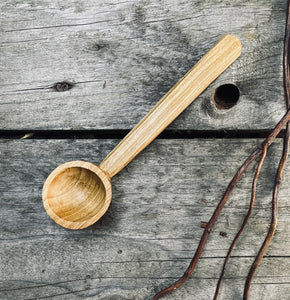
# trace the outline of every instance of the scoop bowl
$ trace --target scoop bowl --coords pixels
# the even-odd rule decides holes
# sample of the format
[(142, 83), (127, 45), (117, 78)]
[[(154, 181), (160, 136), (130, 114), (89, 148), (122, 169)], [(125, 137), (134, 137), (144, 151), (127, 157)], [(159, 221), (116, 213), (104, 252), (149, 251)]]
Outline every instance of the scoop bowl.
[(74, 229), (81, 229), (90, 226), (103, 216), (110, 204), (112, 196), (112, 188), (109, 176), (101, 169), (96, 165), (92, 163), (83, 161), (70, 161), (59, 166), (49, 175), (44, 184), (42, 194), (44, 207), (49, 216), (57, 223), (65, 228)]

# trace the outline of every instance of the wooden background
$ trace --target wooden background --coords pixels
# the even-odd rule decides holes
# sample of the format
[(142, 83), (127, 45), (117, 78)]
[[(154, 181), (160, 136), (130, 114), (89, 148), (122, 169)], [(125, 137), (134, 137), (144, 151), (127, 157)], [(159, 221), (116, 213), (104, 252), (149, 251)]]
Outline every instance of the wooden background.
[[(286, 4), (285, 0), (212, 1), (182, 0), (104, 1), (76, 0), (1, 0), (0, 83), (0, 252), (0, 299), (148, 299), (182, 275), (194, 253), (203, 230), (200, 226), (202, 221), (208, 221), (227, 184), (245, 158), (261, 141), (260, 137), (273, 127), (285, 111), (282, 78), (282, 53)], [(72, 231), (56, 225), (46, 214), (42, 205), (41, 190), (45, 178), (58, 165), (67, 161), (80, 159), (100, 163), (119, 141), (181, 76), (185, 74), (220, 37), (227, 33), (236, 35), (242, 40), (243, 55), (203, 93), (179, 118), (170, 125), (164, 138), (155, 141), (120, 173), (113, 178), (113, 201), (107, 213), (98, 223), (84, 230)], [(189, 281), (165, 299), (212, 299), (226, 252), (245, 215), (249, 201), (253, 168), (250, 168), (231, 197), (213, 231), (197, 268)], [(225, 277), (219, 299), (241, 299), (245, 277), (266, 233), (270, 219), (271, 193), (276, 166), (280, 157), (282, 140), (277, 138), (264, 165), (258, 185), (257, 198), (253, 216), (233, 253)], [(286, 168), (281, 191), (278, 228), (273, 241), (255, 277), (249, 299), (290, 299), (290, 215), (289, 196), (290, 164)], [(213, 92), (218, 86), (227, 83), (235, 84), (240, 89), (240, 98), (235, 106), (227, 110), (218, 110), (210, 99)], [(59, 82), (69, 82), (69, 90), (59, 93), (55, 85)], [(19, 139), (28, 133), (28, 139)]]

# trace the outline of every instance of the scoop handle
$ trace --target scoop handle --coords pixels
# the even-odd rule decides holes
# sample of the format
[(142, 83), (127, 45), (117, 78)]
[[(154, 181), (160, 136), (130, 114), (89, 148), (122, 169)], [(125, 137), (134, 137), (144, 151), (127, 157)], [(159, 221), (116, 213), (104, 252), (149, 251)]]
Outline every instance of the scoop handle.
[(169, 90), (149, 112), (126, 136), (113, 150), (104, 160), (100, 165), (100, 168), (107, 172), (110, 177), (112, 177), (125, 167), (128, 163), (150, 143), (188, 106), (230, 65), (241, 55), (241, 42), (236, 36), (230, 35), (225, 35), (208, 51), (192, 69)]

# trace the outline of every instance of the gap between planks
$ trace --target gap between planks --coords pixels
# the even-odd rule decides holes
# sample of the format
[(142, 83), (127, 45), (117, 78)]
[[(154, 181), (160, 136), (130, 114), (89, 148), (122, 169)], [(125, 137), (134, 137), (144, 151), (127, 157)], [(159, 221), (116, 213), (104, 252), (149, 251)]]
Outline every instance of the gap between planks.
[[(121, 129), (109, 130), (103, 129), (105, 130), (33, 130), (35, 131), (27, 130), (0, 130), (0, 139), (123, 139), (131, 130)], [(205, 139), (212, 138), (241, 139), (248, 138), (246, 139), (266, 138), (271, 132), (271, 130), (200, 130), (186, 130), (170, 129), (162, 132), (157, 138), (162, 139)], [(285, 134), (285, 130), (282, 130), (278, 137), (279, 138), (283, 138)]]

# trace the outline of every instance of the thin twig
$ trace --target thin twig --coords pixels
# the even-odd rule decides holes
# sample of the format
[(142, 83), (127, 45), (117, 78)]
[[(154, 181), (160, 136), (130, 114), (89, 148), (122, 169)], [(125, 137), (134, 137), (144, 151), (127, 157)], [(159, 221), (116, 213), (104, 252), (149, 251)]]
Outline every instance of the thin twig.
[(193, 271), (197, 263), (200, 258), (205, 245), (211, 231), (215, 223), (228, 199), (232, 191), (241, 178), (242, 176), (253, 161), (262, 154), (264, 148), (268, 148), (273, 142), (282, 129), (290, 119), (290, 109), (287, 112), (277, 124), (273, 130), (260, 146), (255, 149), (252, 153), (245, 161), (239, 169), (229, 184), (222, 198), (216, 208), (203, 233), (198, 246), (194, 255), (188, 267), (183, 276), (171, 285), (157, 293), (151, 300), (156, 300), (170, 293), (176, 289), (180, 286), (189, 278)]
[[(283, 152), (279, 163), (278, 168), (276, 173), (272, 199), (272, 217), (270, 226), (266, 237), (251, 267), (246, 280), (243, 299), (247, 300), (248, 298), (250, 287), (253, 277), (269, 246), (271, 242), (275, 232), (277, 226), (278, 218), (278, 200), (281, 182), (283, 172), (286, 162), (288, 155), (289, 149), (290, 127), (288, 121), (286, 130), (286, 134), (284, 138), (283, 148)], [(290, 75), (289, 68), (290, 28), (290, 22), (289, 18), (290, 12), (290, 1), (288, 0), (287, 7), (287, 12), (285, 34), (284, 43), (283, 64), (284, 86), (285, 97), (287, 109), (290, 109)]]
[(254, 274), (257, 269), (267, 250), (271, 242), (275, 232), (277, 224), (278, 216), (278, 198), (281, 182), (281, 178), (286, 161), (288, 156), (289, 142), (289, 126), (287, 123), (287, 130), (286, 135), (284, 139), (283, 153), (279, 164), (275, 179), (275, 183), (273, 191), (272, 204), (272, 218), (270, 226), (266, 237), (253, 263), (248, 274), (245, 285), (243, 299), (246, 300), (248, 299), (249, 291), (250, 287)]
[(242, 225), (240, 229), (236, 235), (229, 249), (226, 257), (224, 263), (222, 270), (216, 289), (214, 297), (214, 300), (216, 300), (217, 299), (222, 280), (229, 260), (232, 252), (236, 243), (243, 231), (246, 225), (248, 220), (252, 213), (256, 194), (256, 186), (259, 174), (260, 174), (261, 168), (265, 158), (267, 151), (267, 147), (265, 146), (256, 169), (252, 184), (252, 186), (251, 199), (248, 211), (243, 221)]

